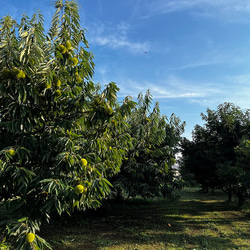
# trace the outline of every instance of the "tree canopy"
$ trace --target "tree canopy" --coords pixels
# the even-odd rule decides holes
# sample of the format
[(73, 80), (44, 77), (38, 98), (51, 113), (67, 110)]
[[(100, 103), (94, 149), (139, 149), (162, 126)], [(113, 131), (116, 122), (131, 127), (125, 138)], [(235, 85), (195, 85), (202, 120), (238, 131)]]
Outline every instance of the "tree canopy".
[(72, 0), (64, 3), (58, 0), (55, 4), (55, 12), (48, 34), (44, 33), (42, 13), (38, 12), (31, 17), (23, 16), (19, 24), (9, 16), (4, 17), (1, 21), (0, 35), (1, 39), (0, 48), (0, 155), (0, 195), (6, 205), (12, 212), (11, 220), (6, 221), (8, 232), (17, 249), (32, 247), (25, 237), (30, 233), (36, 235), (32, 246), (42, 247), (46, 242), (37, 235), (42, 221), (49, 221), (51, 212), (55, 211), (60, 214), (64, 212), (70, 213), (75, 209), (85, 209), (98, 207), (102, 198), (108, 194), (111, 185), (107, 178), (118, 172), (130, 138), (124, 131), (127, 125), (126, 118), (135, 103), (126, 97), (120, 105), (117, 101), (117, 94), (119, 90), (115, 83), (109, 83), (102, 92), (92, 81), (94, 70), (93, 55), (88, 50), (88, 44), (85, 38), (85, 31), (81, 28), (77, 5)]
[(127, 121), (130, 127), (128, 131), (131, 137), (131, 142), (132, 146), (129, 150), (125, 159), (122, 163), (120, 172), (111, 179), (115, 189), (115, 194), (117, 198), (132, 197), (139, 195), (145, 198), (164, 196), (164, 197), (171, 196), (173, 189), (179, 185), (179, 180), (174, 179), (174, 172), (172, 167), (175, 163), (175, 155), (178, 151), (178, 148), (181, 136), (184, 130), (185, 123), (181, 123), (180, 119), (173, 114), (169, 120), (166, 116), (162, 116), (160, 113), (159, 103), (156, 103), (153, 109), (151, 111), (152, 96), (148, 90), (145, 96), (139, 94), (138, 99), (138, 103), (132, 112)]
[[(148, 91), (144, 97), (140, 95), (137, 105), (128, 95), (122, 102), (118, 102), (117, 95), (119, 89), (115, 83), (111, 82), (103, 90), (92, 81), (94, 70), (93, 55), (89, 50), (85, 34), (85, 30), (81, 28), (78, 6), (74, 1), (57, 0), (54, 4), (55, 10), (49, 30), (45, 33), (43, 16), (39, 11), (31, 17), (24, 15), (19, 23), (10, 16), (3, 17), (0, 21), (0, 186), (0, 201), (11, 214), (0, 223), (5, 235), (14, 245), (15, 249), (42, 249), (46, 246), (50, 248), (49, 244), (39, 236), (40, 224), (45, 221), (49, 222), (52, 213), (71, 213), (77, 209), (83, 211), (89, 208), (96, 208), (101, 205), (102, 199), (107, 198), (112, 190), (122, 186), (129, 196), (139, 194), (145, 197), (168, 193), (162, 190), (168, 188), (172, 180), (171, 170), (177, 145), (184, 126), (174, 114), (167, 123), (167, 117), (160, 115), (159, 105), (157, 103), (151, 113), (149, 110), (152, 97)], [(134, 185), (130, 182), (127, 186), (120, 179), (133, 177)]]
[(202, 114), (202, 118), (205, 122), (203, 128), (197, 124), (193, 132), (193, 140), (191, 141), (185, 139), (182, 143), (182, 152), (183, 156), (182, 169), (183, 176), (188, 173), (192, 173), (197, 182), (201, 184), (203, 187), (212, 188), (221, 188), (226, 191), (231, 199), (232, 193), (236, 194), (239, 200), (239, 206), (241, 206), (245, 195), (246, 197), (249, 187), (249, 182), (240, 177), (242, 175), (249, 179), (249, 171), (246, 162), (240, 166), (239, 161), (242, 160), (242, 154), (247, 154), (247, 139), (249, 139), (250, 121), (249, 110), (243, 110), (231, 103), (225, 103), (218, 106), (217, 110), (214, 111), (207, 108), (207, 115)]

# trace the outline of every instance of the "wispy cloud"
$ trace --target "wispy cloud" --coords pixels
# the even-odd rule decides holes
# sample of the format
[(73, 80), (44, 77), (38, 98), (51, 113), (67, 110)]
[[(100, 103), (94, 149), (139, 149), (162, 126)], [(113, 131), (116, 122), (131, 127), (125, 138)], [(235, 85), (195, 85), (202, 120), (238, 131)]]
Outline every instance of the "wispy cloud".
[(208, 59), (204, 60), (198, 60), (194, 62), (189, 62), (185, 64), (183, 64), (174, 68), (171, 69), (177, 70), (181, 70), (185, 69), (201, 67), (215, 65), (224, 63), (228, 63), (228, 61), (222, 58), (218, 59), (220, 58), (213, 58), (215, 59), (207, 60)]
[(250, 76), (249, 74), (245, 74), (245, 75), (228, 76), (225, 76), (225, 80), (237, 85), (242, 85), (242, 84), (246, 86), (247, 88), (247, 86), (250, 87)]
[(210, 96), (221, 92), (221, 90), (217, 88), (215, 84), (206, 83), (200, 84), (197, 82), (192, 82), (183, 79), (176, 76), (170, 75), (172, 76), (168, 76), (163, 82), (162, 80), (154, 82), (145, 81), (139, 82), (129, 79), (119, 79), (122, 80), (117, 83), (120, 88), (120, 95), (124, 96), (129, 95), (133, 92), (136, 97), (139, 92), (145, 93), (148, 88), (154, 97), (159, 99), (160, 98), (205, 98)]
[(248, 74), (244, 75), (230, 76), (225, 77), (226, 81), (232, 86), (231, 89), (232, 92), (231, 95), (232, 102), (234, 102), (242, 108), (246, 108), (250, 109), (250, 100), (249, 96), (250, 90), (250, 75)]
[[(147, 7), (148, 17), (159, 14), (165, 14), (175, 12), (184, 11), (188, 11), (195, 15), (199, 15), (205, 17), (214, 17), (216, 16), (220, 18), (225, 17), (234, 17), (230, 21), (234, 21), (242, 19), (241, 14), (246, 14), (250, 13), (250, 4), (249, 0), (156, 0), (154, 1), (147, 1)], [(239, 16), (237, 19), (235, 15)]]
[(119, 95), (123, 97), (127, 95), (132, 95), (135, 99), (140, 92), (145, 93), (148, 88), (151, 92), (154, 98), (159, 99), (185, 99), (185, 102), (191, 103), (195, 103), (202, 107), (206, 108), (208, 107), (212, 108), (216, 108), (220, 104), (226, 102), (230, 102), (234, 103), (242, 108), (250, 108), (250, 101), (249, 97), (250, 89), (250, 75), (231, 76), (217, 81), (218, 82), (201, 82), (186, 80), (181, 78), (177, 76), (172, 75), (167, 77), (164, 81), (152, 82), (146, 81), (138, 82), (134, 80), (130, 79), (121, 79), (117, 82), (120, 89)]
[(209, 98), (204, 98), (190, 99), (191, 102), (199, 104), (201, 106), (214, 108), (218, 105), (225, 102), (231, 102), (239, 106), (244, 109), (249, 109), (250, 107), (250, 101), (249, 97), (250, 89), (250, 75), (237, 75), (235, 76), (227, 76), (222, 79), (221, 78), (221, 83), (216, 87), (221, 91), (216, 94), (206, 96)]
[(216, 8), (222, 10), (220, 11), (225, 11), (246, 12), (250, 12), (250, 2), (247, 0), (196, 0), (189, 1), (191, 0), (156, 0), (158, 1), (151, 2), (151, 10), (157, 12), (167, 13), (172, 12), (179, 11), (196, 7), (204, 10), (208, 8)]
[(129, 37), (129, 33), (131, 29), (130, 25), (126, 23), (122, 22), (116, 25), (109, 24), (107, 23), (96, 22), (90, 25), (92, 26), (86, 29), (90, 30), (89, 31), (88, 35), (90, 44), (98, 45), (101, 46), (105, 46), (112, 49), (125, 49), (132, 53), (143, 53), (144, 51), (148, 51), (150, 48), (150, 43), (147, 41), (139, 42), (141, 41), (132, 41)]
[(224, 44), (215, 44), (210, 49), (210, 45), (206, 45), (201, 48), (197, 49), (191, 48), (188, 54), (182, 57), (182, 53), (178, 58), (169, 68), (169, 70), (182, 70), (198, 68), (202, 67), (219, 66), (225, 65), (230, 66), (237, 66), (241, 64), (244, 65), (248, 60), (248, 56), (247, 52), (248, 50), (246, 46), (242, 46), (239, 48), (234, 48), (228, 47)]

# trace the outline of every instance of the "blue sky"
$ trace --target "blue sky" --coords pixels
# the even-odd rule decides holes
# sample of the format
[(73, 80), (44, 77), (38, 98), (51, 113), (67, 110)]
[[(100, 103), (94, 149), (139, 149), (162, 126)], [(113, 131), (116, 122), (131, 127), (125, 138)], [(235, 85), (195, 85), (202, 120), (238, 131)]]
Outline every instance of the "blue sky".
[[(95, 0), (78, 0), (82, 22), (82, 26), (88, 30), (86, 37), (89, 42), (90, 49), (95, 55), (95, 71), (94, 82), (104, 85), (112, 81), (116, 82), (120, 89), (119, 98), (130, 95), (136, 98), (140, 92), (145, 93), (148, 88), (152, 92), (154, 102), (159, 101), (162, 114), (169, 116), (173, 113), (180, 117), (182, 121), (186, 121), (186, 131), (184, 135), (191, 139), (191, 132), (196, 124), (203, 124), (199, 113), (206, 112), (206, 108), (215, 109), (220, 104), (226, 102), (232, 102), (243, 109), (250, 108), (250, 0), (244, 0)], [(18, 20), (25, 10), (28, 15), (32, 15), (36, 9), (40, 9), (44, 16), (48, 27), (54, 10), (50, 0), (41, 0), (37, 1), (31, 0), (0, 0), (1, 7), (0, 12), (1, 16), (9, 14)]]

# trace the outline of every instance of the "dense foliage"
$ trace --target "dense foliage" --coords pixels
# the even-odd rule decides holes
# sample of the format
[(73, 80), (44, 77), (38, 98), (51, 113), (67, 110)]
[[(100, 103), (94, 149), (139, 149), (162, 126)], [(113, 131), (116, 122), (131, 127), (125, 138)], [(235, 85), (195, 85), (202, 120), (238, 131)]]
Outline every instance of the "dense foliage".
[(130, 126), (128, 133), (130, 134), (132, 141), (132, 146), (121, 166), (121, 170), (112, 180), (115, 190), (114, 195), (115, 193), (116, 198), (134, 197), (139, 195), (145, 198), (158, 196), (170, 197), (174, 188), (178, 188), (181, 184), (181, 180), (175, 176), (175, 171), (171, 168), (175, 163), (175, 154), (177, 153), (180, 140), (180, 137), (184, 130), (184, 123), (181, 123), (180, 119), (173, 114), (168, 121), (167, 117), (160, 114), (159, 104), (157, 102), (151, 112), (150, 108), (151, 108), (152, 97), (149, 90), (144, 97), (141, 93), (138, 97), (138, 104), (133, 110), (127, 121)]
[(250, 114), (248, 110), (244, 111), (237, 107), (231, 103), (225, 103), (218, 106), (217, 110), (215, 111), (208, 109), (206, 115), (202, 113), (202, 117), (205, 122), (203, 128), (197, 124), (193, 132), (193, 140), (191, 141), (184, 139), (182, 143), (182, 150), (183, 160), (181, 170), (183, 176), (190, 176), (191, 173), (196, 181), (201, 184), (204, 188), (221, 188), (228, 193), (229, 199), (230, 201), (234, 192), (237, 196), (239, 201), (239, 206), (243, 206), (242, 205), (249, 192), (250, 166), (246, 159), (249, 153), (248, 141), (250, 137)]
[(185, 124), (173, 114), (170, 118), (161, 115), (158, 102), (152, 109), (152, 97), (149, 90), (144, 96), (140, 93), (136, 104), (129, 96), (119, 103), (117, 97), (119, 89), (113, 81), (102, 89), (92, 82), (94, 71), (93, 55), (88, 48), (85, 32), (81, 27), (78, 6), (74, 1), (57, 0), (54, 4), (55, 10), (49, 31), (45, 34), (43, 16), (39, 11), (30, 18), (24, 14), (19, 24), (9, 16), (0, 19), (0, 202), (10, 213), (0, 224), (4, 237), (14, 245), (15, 249), (39, 249), (50, 248), (49, 244), (38, 235), (42, 222), (51, 220), (51, 214), (71, 213), (75, 210), (85, 211), (86, 209), (99, 207), (105, 198), (127, 198), (139, 195), (144, 198), (164, 196), (169, 198), (175, 188), (180, 188), (183, 183), (172, 167), (175, 163), (175, 156), (181, 145), (182, 151), (181, 173), (186, 180), (194, 179), (205, 188), (221, 188), (228, 193), (230, 200), (233, 193), (237, 195), (240, 207), (249, 194), (250, 184), (250, 113), (230, 103), (221, 104), (216, 111), (208, 109), (206, 114), (202, 114), (205, 125), (195, 127), (192, 141), (185, 139), (180, 143)]
[(100, 200), (108, 194), (111, 185), (107, 179), (118, 172), (130, 140), (129, 136), (125, 132), (127, 125), (125, 120), (134, 104), (128, 97), (119, 106), (117, 102), (117, 85), (111, 82), (102, 92), (91, 80), (94, 71), (93, 56), (87, 49), (88, 45), (80, 25), (77, 5), (73, 2), (56, 1), (55, 6), (56, 10), (48, 34), (44, 35), (43, 16), (39, 13), (35, 14), (30, 18), (24, 15), (19, 24), (8, 15), (1, 20), (0, 35), (1, 39), (0, 48), (0, 182), (0, 197), (3, 202), (12, 213), (10, 220), (0, 222), (7, 226), (7, 234), (14, 243), (16, 248), (42, 247), (46, 242), (37, 235), (42, 221), (49, 221), (51, 212), (56, 212), (60, 214), (64, 212), (70, 213), (75, 209), (95, 208), (100, 205)]
[[(144, 99), (140, 96), (138, 105), (127, 96), (121, 103), (117, 101), (118, 86), (112, 82), (102, 89), (92, 82), (94, 71), (93, 55), (89, 52), (84, 30), (81, 27), (77, 4), (73, 1), (57, 0), (54, 5), (55, 11), (48, 33), (44, 31), (42, 14), (38, 12), (30, 18), (24, 14), (19, 24), (8, 15), (0, 21), (0, 183), (0, 201), (11, 214), (0, 223), (7, 240), (11, 241), (16, 249), (42, 249), (49, 244), (38, 235), (42, 221), (50, 221), (51, 213), (71, 213), (76, 209), (84, 211), (89, 208), (95, 208), (101, 205), (101, 201), (110, 194), (111, 189), (116, 192), (120, 188), (129, 196), (141, 195), (145, 197), (168, 194), (173, 177), (171, 171), (178, 142), (184, 126), (174, 114), (168, 123), (166, 116), (161, 116), (158, 103), (150, 114), (151, 95), (148, 91)], [(114, 182), (114, 188), (110, 182)]]

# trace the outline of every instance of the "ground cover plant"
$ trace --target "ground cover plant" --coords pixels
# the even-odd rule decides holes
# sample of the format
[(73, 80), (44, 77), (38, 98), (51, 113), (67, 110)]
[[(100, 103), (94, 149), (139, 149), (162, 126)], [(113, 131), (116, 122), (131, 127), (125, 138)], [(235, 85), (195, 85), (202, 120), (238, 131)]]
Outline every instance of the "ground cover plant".
[(137, 199), (111, 204), (96, 213), (76, 214), (71, 218), (67, 217), (64, 222), (59, 221), (55, 224), (45, 228), (42, 231), (54, 247), (53, 249), (63, 250), (84, 249), (98, 249), (102, 250), (113, 249), (119, 250), (132, 249), (218, 249), (249, 249), (250, 243), (250, 207), (245, 206), (245, 210), (241, 211), (237, 210), (237, 202), (232, 203), (228, 203), (226, 194), (221, 191), (216, 191), (214, 194), (210, 193), (204, 195), (199, 188), (187, 188), (181, 191), (181, 198), (175, 201), (171, 201), (160, 199), (147, 200)]

